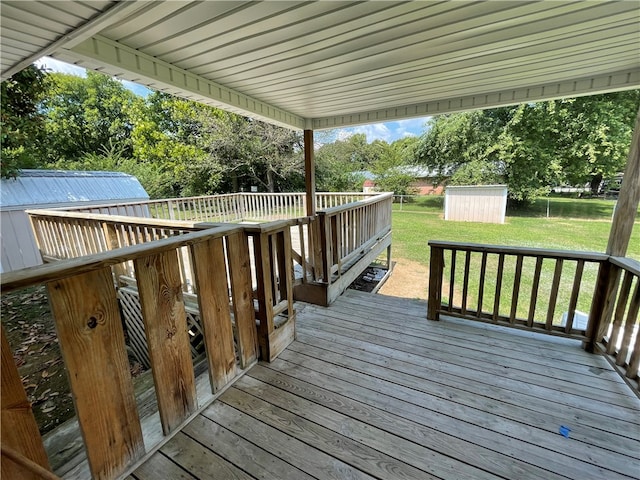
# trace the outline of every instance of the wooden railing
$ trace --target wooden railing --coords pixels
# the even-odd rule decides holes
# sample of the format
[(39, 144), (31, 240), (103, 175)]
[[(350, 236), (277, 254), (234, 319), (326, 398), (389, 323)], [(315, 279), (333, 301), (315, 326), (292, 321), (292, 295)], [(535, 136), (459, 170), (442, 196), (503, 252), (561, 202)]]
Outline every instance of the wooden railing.
[(640, 363), (640, 323), (638, 318), (640, 307), (640, 262), (628, 258), (610, 257), (608, 264), (608, 272), (602, 271), (599, 280), (604, 282), (608, 276), (607, 287), (602, 288), (603, 294), (601, 314), (599, 318), (594, 318), (593, 335), (593, 342), (602, 345), (602, 349), (609, 357), (632, 386), (639, 387), (638, 374)]
[(593, 351), (598, 343), (605, 345), (601, 348), (624, 373), (634, 388), (638, 390), (638, 371), (640, 363), (640, 336), (638, 332), (638, 312), (640, 308), (640, 263), (631, 259), (611, 257), (603, 253), (582, 252), (436, 241), (429, 241), (431, 252), (427, 319), (438, 320), (441, 314), (575, 338), (583, 340), (586, 349)]
[[(299, 192), (287, 192), (283, 193), (239, 193), (154, 200), (80, 207), (68, 207), (63, 210), (76, 212), (153, 218), (171, 220), (226, 223), (244, 221), (270, 221), (296, 218), (306, 215), (306, 194)], [(319, 210), (364, 200), (376, 195), (354, 192), (338, 193), (316, 192), (316, 208)]]
[(311, 226), (310, 256), (313, 266), (314, 281), (325, 284), (328, 288), (327, 304), (330, 304), (336, 298), (356, 279), (358, 275), (386, 249), (388, 267), (390, 267), (391, 219), (392, 193), (384, 193), (358, 202), (335, 207), (320, 211)]
[[(590, 311), (595, 285), (595, 273), (601, 264), (607, 260), (607, 256), (599, 253), (569, 251), (446, 242), (430, 241), (431, 252), (429, 286), (428, 319), (437, 320), (440, 313), (516, 327), (586, 338), (587, 325), (582, 318), (576, 323), (579, 301), (584, 311)], [(589, 269), (591, 281), (585, 281), (584, 271)]]
[[(215, 226), (196, 232), (182, 231), (174, 236), (52, 263), (2, 275), (2, 293), (37, 284), (46, 284), (71, 388), (92, 474), (96, 478), (115, 478), (145, 453), (140, 420), (135, 403), (120, 310), (117, 301), (117, 285), (112, 274), (112, 266), (130, 262), (133, 266), (163, 433), (167, 436), (197, 410), (193, 363), (187, 328), (180, 259), (180, 249), (188, 249), (205, 348), (211, 391), (217, 392), (258, 359), (258, 345), (266, 359), (272, 360), (294, 337), (293, 282), (289, 222), (275, 222), (253, 227)], [(39, 464), (32, 454), (33, 435), (20, 436), (26, 429), (17, 433), (18, 442), (9, 446)], [(257, 290), (252, 287), (249, 235), (255, 250)], [(16, 369), (8, 350), (10, 362), (3, 361), (3, 380), (9, 378), (4, 367)], [(107, 219), (93, 217), (103, 228)], [(15, 388), (24, 391), (18, 375)], [(257, 301), (257, 314), (254, 308), (254, 295)]]

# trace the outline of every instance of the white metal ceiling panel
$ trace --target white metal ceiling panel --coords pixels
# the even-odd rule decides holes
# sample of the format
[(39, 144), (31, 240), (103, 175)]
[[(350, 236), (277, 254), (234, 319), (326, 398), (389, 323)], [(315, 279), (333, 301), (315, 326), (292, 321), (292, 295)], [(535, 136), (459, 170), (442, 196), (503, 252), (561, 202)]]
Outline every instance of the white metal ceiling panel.
[[(53, 56), (166, 91), (294, 128), (323, 128), (512, 103), (640, 87), (640, 2), (579, 1), (533, 2), (526, 1), (312, 2), (290, 1), (249, 2), (243, 1), (129, 1), (127, 14), (108, 16), (112, 2), (39, 1), (29, 2), (2, 1), (2, 71), (14, 67), (21, 52), (47, 48), (43, 44), (54, 41)], [(70, 33), (82, 33), (70, 43), (60, 39), (61, 32)], [(81, 31), (81, 22), (93, 22), (92, 28)]]

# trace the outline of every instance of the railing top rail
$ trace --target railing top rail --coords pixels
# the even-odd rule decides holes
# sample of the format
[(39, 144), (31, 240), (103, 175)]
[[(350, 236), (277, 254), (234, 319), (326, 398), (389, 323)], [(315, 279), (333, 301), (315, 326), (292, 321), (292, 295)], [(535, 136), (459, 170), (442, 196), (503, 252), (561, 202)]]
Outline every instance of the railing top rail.
[(640, 277), (640, 262), (634, 259), (626, 257), (617, 257), (611, 256), (610, 261), (615, 265), (624, 269), (625, 270), (630, 272), (634, 275)]
[(302, 224), (309, 224), (316, 216), (306, 216), (304, 217), (299, 217), (292, 219), (275, 221), (257, 224), (252, 224), (248, 225), (240, 223), (245, 231), (253, 233), (267, 233), (281, 229), (287, 226), (294, 226)]
[(134, 201), (106, 203), (90, 204), (86, 204), (75, 206), (70, 206), (51, 209), (58, 211), (71, 211), (88, 209), (93, 208), (101, 208), (120, 207), (136, 205), (151, 205), (161, 203), (190, 201), (203, 198), (224, 197), (230, 197), (236, 195), (241, 195), (241, 193), (230, 193), (228, 194), (220, 194), (200, 196), (166, 198), (160, 199), (153, 199)]
[(109, 224), (121, 224), (161, 228), (201, 229), (218, 227), (224, 225), (219, 223), (186, 221), (180, 220), (171, 220), (157, 219), (145, 217), (138, 217), (103, 214), (96, 214), (55, 210), (34, 209), (25, 211), (29, 215), (49, 217), (68, 218), (83, 220), (93, 220), (103, 222)]
[(369, 198), (326, 209), (316, 212), (319, 214), (330, 215), (334, 215), (341, 212), (349, 210), (355, 207), (359, 207), (379, 202), (393, 197), (393, 192), (385, 192), (383, 193), (379, 193)]
[(3, 293), (29, 286), (57, 280), (100, 269), (106, 267), (184, 246), (201, 242), (205, 240), (226, 236), (242, 230), (242, 226), (231, 226), (227, 225), (199, 231), (146, 243), (130, 246), (86, 256), (59, 261), (3, 274), (0, 282), (0, 286)]
[(347, 192), (325, 192), (315, 191), (316, 195), (335, 196), (342, 196), (353, 195), (369, 197), (372, 196), (376, 196), (380, 194), (377, 192), (359, 192), (355, 191)]
[(427, 243), (431, 247), (485, 253), (503, 253), (513, 255), (521, 255), (525, 256), (558, 258), (574, 260), (587, 260), (599, 262), (603, 262), (608, 260), (609, 256), (604, 253), (585, 251), (574, 251), (551, 249), (528, 247), (503, 246), (499, 245), (481, 244), (447, 241), (431, 240)]

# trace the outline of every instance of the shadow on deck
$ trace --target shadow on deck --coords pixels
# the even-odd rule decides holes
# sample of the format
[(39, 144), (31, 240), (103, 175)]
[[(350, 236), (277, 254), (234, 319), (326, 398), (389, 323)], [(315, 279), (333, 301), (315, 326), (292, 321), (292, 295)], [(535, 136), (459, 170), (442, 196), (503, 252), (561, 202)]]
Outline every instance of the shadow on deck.
[[(425, 320), (426, 303), (348, 290), (329, 309), (298, 303), (297, 338), (272, 364), (258, 363), (128, 477), (137, 479), (176, 478), (306, 478), (525, 479), (592, 479), (640, 478), (640, 401), (602, 356), (585, 353), (577, 341), (446, 318), (437, 323)], [(568, 438), (558, 433), (562, 425), (569, 428)]]

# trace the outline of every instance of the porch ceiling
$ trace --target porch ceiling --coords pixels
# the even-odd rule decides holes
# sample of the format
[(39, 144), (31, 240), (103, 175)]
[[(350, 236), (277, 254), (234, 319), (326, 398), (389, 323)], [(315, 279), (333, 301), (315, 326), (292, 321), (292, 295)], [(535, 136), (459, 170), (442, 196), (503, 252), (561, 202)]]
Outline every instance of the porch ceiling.
[(640, 87), (640, 8), (638, 2), (364, 2), (129, 1), (1, 1), (1, 62), (3, 79), (46, 53), (65, 61), (98, 70), (148, 86), (289, 127), (321, 129), (568, 96), (591, 94)]

